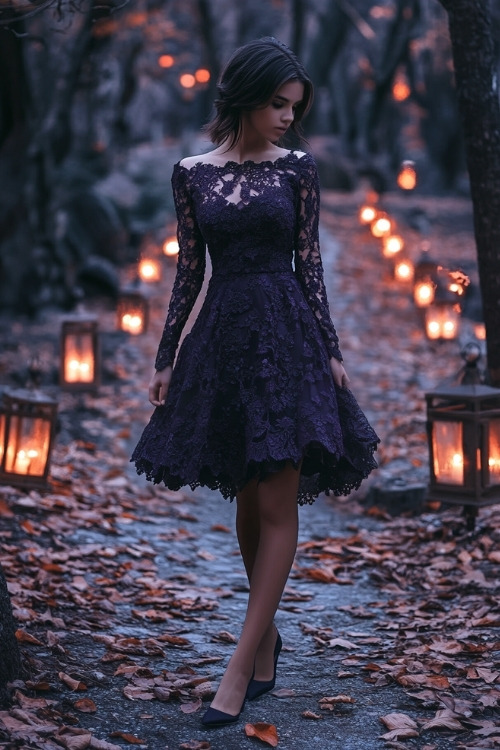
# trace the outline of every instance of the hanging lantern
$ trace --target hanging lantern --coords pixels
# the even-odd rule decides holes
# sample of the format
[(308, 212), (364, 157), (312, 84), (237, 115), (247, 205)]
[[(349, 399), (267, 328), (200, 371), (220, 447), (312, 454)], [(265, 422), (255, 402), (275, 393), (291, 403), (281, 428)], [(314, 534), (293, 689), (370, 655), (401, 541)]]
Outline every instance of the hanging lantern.
[(63, 388), (74, 390), (94, 389), (98, 387), (100, 378), (100, 366), (98, 324), (96, 317), (87, 317), (80, 314), (67, 318), (63, 321), (61, 331), (61, 359), (60, 382)]
[(477, 508), (500, 502), (500, 390), (483, 385), (460, 385), (446, 389), (437, 389), (425, 394), (427, 405), (427, 430), (430, 461), (430, 476), (429, 499), (464, 505), (469, 528), (473, 528)]
[(482, 341), (486, 340), (486, 331), (484, 322), (476, 322), (473, 327), (474, 329), (474, 334), (477, 339)]
[(144, 258), (139, 262), (138, 271), (139, 276), (142, 281), (147, 282), (156, 282), (160, 281), (161, 277), (161, 267), (159, 262), (153, 259)]
[(385, 258), (392, 258), (400, 252), (404, 247), (404, 241), (402, 237), (398, 235), (389, 234), (382, 238), (382, 253)]
[(174, 257), (178, 255), (179, 251), (179, 245), (176, 236), (171, 236), (166, 239), (163, 245), (163, 252), (166, 256), (170, 257)]
[(397, 178), (397, 184), (403, 191), (410, 191), (416, 188), (417, 182), (417, 175), (414, 162), (410, 160), (406, 160), (402, 162)]
[(146, 297), (136, 290), (123, 290), (120, 294), (117, 305), (117, 325), (118, 329), (133, 335), (141, 334), (146, 332), (148, 326), (149, 312), (149, 303)]
[(26, 487), (47, 488), (51, 453), (55, 432), (57, 416), (57, 402), (39, 391), (26, 389), (12, 390), (4, 390), (0, 411), (0, 483), (9, 485)]
[(456, 338), (458, 334), (460, 315), (456, 304), (444, 301), (436, 301), (426, 309), (425, 316), (425, 330), (427, 337), (432, 340), (451, 340)]

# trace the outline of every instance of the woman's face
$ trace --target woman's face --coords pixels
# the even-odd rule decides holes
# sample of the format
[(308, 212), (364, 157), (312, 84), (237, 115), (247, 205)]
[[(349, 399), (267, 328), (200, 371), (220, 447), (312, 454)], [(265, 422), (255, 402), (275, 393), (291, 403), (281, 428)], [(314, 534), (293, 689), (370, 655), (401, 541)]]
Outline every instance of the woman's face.
[(256, 133), (272, 143), (277, 142), (285, 133), (294, 120), (296, 107), (302, 100), (304, 93), (304, 86), (301, 82), (293, 80), (282, 85), (275, 93), (269, 104), (264, 107), (243, 114), (246, 126), (250, 128)]

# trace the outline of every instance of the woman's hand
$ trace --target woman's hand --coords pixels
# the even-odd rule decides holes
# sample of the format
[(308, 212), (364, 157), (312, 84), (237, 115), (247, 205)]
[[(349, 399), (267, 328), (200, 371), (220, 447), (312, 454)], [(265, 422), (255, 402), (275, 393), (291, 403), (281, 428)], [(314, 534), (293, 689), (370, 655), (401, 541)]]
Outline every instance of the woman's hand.
[(335, 382), (339, 387), (343, 387), (348, 388), (350, 384), (349, 378), (344, 368), (343, 363), (338, 360), (334, 357), (330, 357), (330, 363), (331, 371)]
[(167, 365), (163, 370), (155, 372), (150, 381), (148, 394), (150, 403), (154, 406), (164, 406), (172, 373), (172, 367)]

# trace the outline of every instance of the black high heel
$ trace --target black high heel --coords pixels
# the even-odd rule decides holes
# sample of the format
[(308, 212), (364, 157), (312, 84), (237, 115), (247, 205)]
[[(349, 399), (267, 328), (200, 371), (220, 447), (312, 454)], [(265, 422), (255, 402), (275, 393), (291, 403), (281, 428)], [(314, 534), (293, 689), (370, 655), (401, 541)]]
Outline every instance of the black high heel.
[(201, 720), (202, 725), (207, 728), (219, 727), (231, 724), (237, 722), (244, 707), (245, 698), (239, 713), (235, 715), (229, 714), (215, 709), (210, 706), (205, 713)]
[(274, 664), (274, 671), (273, 678), (268, 681), (259, 681), (252, 678), (247, 686), (246, 698), (251, 701), (270, 691), (274, 688), (276, 680), (276, 673), (278, 660), (282, 647), (282, 640), (278, 630), (277, 632), (277, 638), (273, 654)]

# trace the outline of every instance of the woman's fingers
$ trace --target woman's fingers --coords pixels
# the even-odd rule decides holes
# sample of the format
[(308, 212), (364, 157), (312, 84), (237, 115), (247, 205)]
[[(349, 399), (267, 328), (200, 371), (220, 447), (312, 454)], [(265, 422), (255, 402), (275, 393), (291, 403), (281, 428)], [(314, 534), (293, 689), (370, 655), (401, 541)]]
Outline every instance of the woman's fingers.
[(170, 366), (163, 371), (154, 373), (149, 385), (148, 395), (150, 403), (155, 407), (164, 405), (170, 381), (171, 370)]

